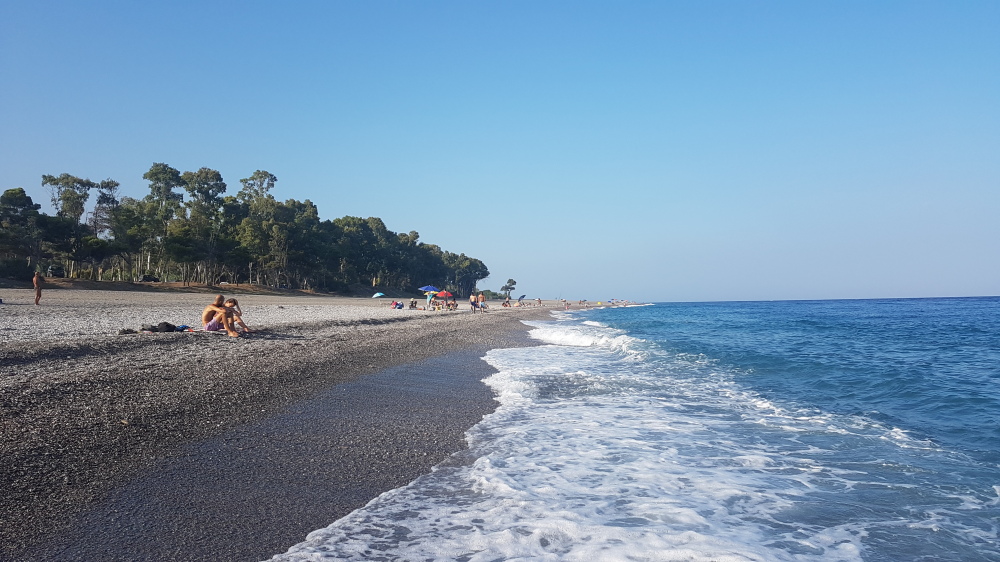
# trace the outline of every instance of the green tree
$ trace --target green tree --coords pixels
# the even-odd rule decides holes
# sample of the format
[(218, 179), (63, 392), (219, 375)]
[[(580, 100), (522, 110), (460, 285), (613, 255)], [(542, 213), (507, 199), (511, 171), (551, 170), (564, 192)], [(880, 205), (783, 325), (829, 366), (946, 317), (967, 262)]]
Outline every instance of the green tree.
[(119, 205), (118, 188), (120, 184), (116, 181), (109, 178), (96, 184), (98, 191), (98, 195), (92, 215), (89, 223), (93, 231), (98, 235), (110, 235), (111, 230), (112, 216), (115, 208)]
[(143, 176), (149, 183), (150, 193), (146, 199), (154, 205), (155, 217), (160, 225), (157, 236), (166, 235), (168, 221), (174, 217), (180, 207), (183, 197), (180, 193), (175, 193), (174, 189), (186, 186), (178, 170), (164, 163), (154, 163), (149, 170)]
[(266, 171), (261, 170), (257, 170), (250, 177), (239, 180), (243, 187), (237, 195), (237, 198), (248, 205), (265, 198), (270, 197), (269, 192), (274, 186), (277, 180), (276, 176)]
[(42, 175), (42, 186), (49, 188), (51, 195), (51, 201), (57, 215), (69, 218), (76, 222), (79, 222), (85, 210), (85, 205), (89, 197), (89, 190), (98, 185), (88, 179), (84, 179), (64, 173), (58, 176)]
[(508, 299), (509, 299), (511, 291), (515, 290), (516, 282), (514, 279), (508, 279), (506, 284), (500, 288), (500, 292), (503, 292)]
[(149, 182), (150, 200), (157, 203), (159, 213), (164, 214), (176, 210), (182, 200), (182, 195), (173, 191), (186, 185), (178, 170), (164, 163), (154, 163), (149, 170), (142, 177)]
[[(154, 226), (153, 218), (154, 214), (154, 204), (149, 201), (124, 197), (111, 213), (110, 229), (113, 240), (112, 249), (121, 261), (117, 278), (121, 280), (137, 281), (140, 275), (141, 261), (144, 247), (153, 236), (151, 231)], [(147, 270), (149, 265), (147, 261)]]
[(22, 188), (7, 189), (0, 197), (0, 274), (15, 277), (23, 277), (30, 273), (32, 263), (38, 260), (41, 249), (41, 238), (37, 224), (40, 206), (34, 203)]
[(185, 171), (181, 176), (185, 189), (189, 195), (188, 203), (190, 207), (204, 209), (207, 213), (209, 209), (216, 212), (222, 204), (222, 197), (227, 188), (222, 176), (218, 171), (203, 166), (196, 172)]
[(324, 234), (320, 227), (319, 210), (309, 199), (304, 201), (288, 200), (282, 205), (291, 216), (288, 226), (288, 239), (286, 255), (286, 269), (291, 285), (298, 288), (312, 289), (316, 279), (321, 276), (329, 257), (324, 254)]
[[(182, 231), (190, 242), (184, 242), (199, 249), (197, 257), (184, 260), (184, 281), (190, 281), (197, 274), (204, 283), (213, 283), (219, 272), (219, 250), (223, 227), (220, 217), (223, 206), (223, 195), (228, 187), (219, 172), (203, 166), (196, 172), (185, 172), (180, 176), (185, 183), (185, 189), (189, 195), (185, 205), (187, 212), (187, 225)], [(171, 243), (175, 245), (181, 242), (175, 238)], [(195, 270), (190, 269), (191, 264), (195, 264)]]
[(167, 235), (163, 240), (164, 255), (172, 262), (178, 265), (181, 269), (180, 273), (182, 281), (186, 284), (190, 282), (193, 274), (193, 264), (204, 258), (204, 250), (200, 244), (200, 238), (193, 228), (191, 221), (183, 220), (175, 220), (170, 223)]
[[(277, 211), (278, 203), (270, 193), (278, 179), (274, 175), (262, 170), (258, 170), (249, 177), (241, 179), (242, 189), (236, 194), (236, 200), (246, 207), (246, 216), (236, 228), (236, 239), (250, 257), (247, 265), (249, 277), (252, 283), (255, 271), (258, 283), (273, 285), (279, 284), (277, 280), (268, 278), (268, 274), (273, 272), (273, 266), (282, 261), (280, 257), (275, 261), (274, 254), (282, 252), (282, 243), (283, 233), (280, 226), (275, 230), (275, 215)], [(272, 238), (275, 234), (279, 239), (272, 245)]]
[(102, 265), (108, 260), (106, 259), (114, 254), (112, 243), (107, 240), (91, 235), (87, 235), (82, 239), (80, 248), (77, 255), (78, 259), (85, 261), (90, 265), (89, 270), (90, 273), (89, 278), (93, 280), (99, 280), (103, 274), (103, 269)]
[(49, 252), (53, 259), (64, 261), (68, 275), (73, 276), (78, 262), (84, 258), (84, 238), (92, 233), (89, 226), (81, 223), (90, 189), (96, 188), (97, 183), (64, 173), (59, 176), (42, 175), (42, 186), (48, 186), (52, 195), (52, 203), (57, 212), (55, 217), (48, 217), (38, 222), (42, 233), (43, 250)]
[(490, 273), (488, 269), (484, 263), (478, 259), (469, 257), (464, 254), (456, 255), (449, 252), (445, 254), (445, 262), (451, 270), (451, 274), (452, 284), (461, 295), (468, 295), (475, 291), (477, 282), (488, 277)]
[(144, 200), (147, 204), (148, 216), (151, 222), (147, 230), (149, 237), (145, 243), (146, 261), (146, 272), (151, 273), (156, 272), (158, 276), (163, 277), (170, 265), (164, 261), (170, 257), (165, 254), (164, 243), (169, 234), (169, 224), (178, 214), (181, 209), (183, 195), (173, 190), (186, 186), (178, 170), (164, 163), (154, 163), (142, 177), (149, 182), (150, 192)]

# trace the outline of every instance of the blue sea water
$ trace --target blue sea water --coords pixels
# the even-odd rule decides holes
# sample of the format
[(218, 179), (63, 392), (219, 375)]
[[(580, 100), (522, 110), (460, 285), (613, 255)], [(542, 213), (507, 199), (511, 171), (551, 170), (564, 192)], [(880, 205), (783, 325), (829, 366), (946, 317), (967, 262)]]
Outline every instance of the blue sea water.
[(734, 560), (1000, 561), (1000, 299), (994, 298), (664, 304), (555, 313), (552, 320), (529, 323), (540, 347), (493, 350), (484, 359), (500, 371), (485, 381), (496, 390), (501, 406), (468, 433), (470, 449), (428, 474), (315, 533), (274, 560)]

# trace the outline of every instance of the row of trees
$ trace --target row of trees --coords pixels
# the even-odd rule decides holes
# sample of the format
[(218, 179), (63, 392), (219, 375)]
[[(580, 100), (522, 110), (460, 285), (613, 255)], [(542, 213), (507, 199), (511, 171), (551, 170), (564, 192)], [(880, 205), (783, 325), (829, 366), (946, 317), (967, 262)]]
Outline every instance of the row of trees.
[[(355, 284), (405, 290), (431, 283), (465, 295), (475, 290), (476, 282), (489, 276), (488, 268), (480, 260), (420, 242), (418, 232), (394, 233), (378, 218), (345, 217), (333, 220), (320, 220), (317, 207), (308, 200), (277, 201), (270, 193), (278, 178), (262, 169), (240, 181), (242, 188), (234, 195), (226, 195), (227, 185), (218, 171), (207, 168), (182, 173), (165, 163), (155, 163), (142, 177), (149, 182), (149, 194), (142, 199), (119, 196), (119, 183), (111, 179), (96, 182), (67, 174), (42, 176), (42, 186), (49, 188), (54, 215), (45, 215), (22, 188), (7, 189), (0, 198), (0, 275), (14, 277), (55, 266), (68, 276), (87, 279), (136, 281), (152, 278), (202, 284), (247, 282), (276, 287), (342, 291)], [(93, 192), (97, 194), (91, 213), (85, 210)]]

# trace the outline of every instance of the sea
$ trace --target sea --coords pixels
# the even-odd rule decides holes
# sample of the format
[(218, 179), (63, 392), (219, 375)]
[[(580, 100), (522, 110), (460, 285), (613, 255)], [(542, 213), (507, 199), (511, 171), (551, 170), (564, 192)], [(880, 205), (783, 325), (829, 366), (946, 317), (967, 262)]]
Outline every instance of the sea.
[(458, 561), (544, 560), (615, 561), (1000, 561), (1000, 298), (971, 298), (699, 303), (671, 303), (555, 312), (550, 320), (529, 322), (537, 347), (491, 350), (484, 359), (499, 371), (485, 381), (497, 394), (500, 406), (467, 433), (469, 448), (407, 486), (389, 492), (308, 538), (273, 560)]

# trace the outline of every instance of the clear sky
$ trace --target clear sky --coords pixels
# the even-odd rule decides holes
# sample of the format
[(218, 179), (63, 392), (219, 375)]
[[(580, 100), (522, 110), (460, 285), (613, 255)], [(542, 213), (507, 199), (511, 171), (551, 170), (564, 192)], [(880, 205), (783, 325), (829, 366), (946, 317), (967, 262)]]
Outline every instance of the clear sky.
[(314, 201), (323, 218), (379, 216), (396, 232), (419, 231), (421, 240), (484, 260), (493, 275), (479, 286), (496, 290), (511, 277), (529, 297), (674, 301), (998, 295), (1000, 291), (1000, 2), (746, 1), (263, 2), (30, 1), (0, 3), (0, 190), (21, 187), (48, 209), (42, 174), (119, 180), (123, 194), (140, 198), (149, 192), (142, 175), (156, 161), (184, 170), (219, 169), (233, 192), (258, 168), (277, 175), (276, 198)]

